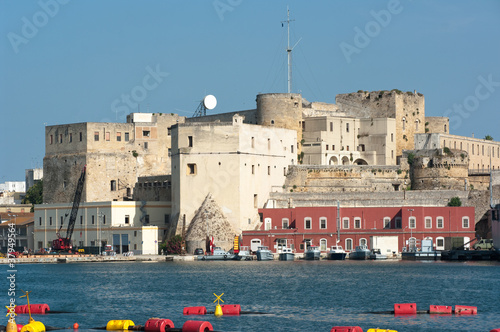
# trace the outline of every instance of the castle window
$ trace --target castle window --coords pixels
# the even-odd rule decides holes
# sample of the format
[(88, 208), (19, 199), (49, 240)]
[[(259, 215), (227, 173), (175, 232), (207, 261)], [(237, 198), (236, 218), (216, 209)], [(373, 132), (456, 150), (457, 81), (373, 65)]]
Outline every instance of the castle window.
[(334, 152), (335, 148), (335, 145), (332, 145), (332, 149)]
[(354, 228), (356, 229), (360, 229), (361, 227), (361, 219), (357, 217), (358, 218), (354, 218)]
[(271, 125), (274, 125), (274, 120), (271, 120)]
[(50, 135), (50, 144), (53, 144), (53, 135)]
[(148, 149), (148, 142), (144, 142), (144, 149)]
[(129, 133), (127, 132), (125, 132), (125, 136), (124, 139), (125, 141), (129, 141)]
[(472, 144), (472, 154), (474, 154), (474, 144)]
[(69, 136), (69, 143), (72, 143), (72, 133), (70, 133)]
[(467, 228), (471, 227), (469, 225), (469, 218), (467, 217), (463, 217), (462, 220), (462, 228)]
[(402, 126), (403, 132), (405, 130), (406, 120), (406, 119), (404, 116), (402, 119)]
[(320, 217), (320, 229), (326, 229), (327, 227), (327, 219), (326, 217), (322, 217), (321, 219)]
[(60, 140), (59, 138), (59, 143), (63, 143), (63, 136), (61, 133), (59, 136)]
[(171, 148), (168, 148), (168, 157), (171, 157)]
[(110, 132), (105, 132), (105, 139), (106, 141), (110, 141)]
[(148, 130), (143, 130), (142, 134), (144, 138), (145, 137), (150, 137), (150, 131)]
[(342, 228), (345, 229), (349, 229), (349, 218), (343, 218), (342, 223), (343, 221), (343, 225)]
[(394, 135), (395, 134), (391, 133), (391, 142), (393, 142), (393, 139)]
[(252, 165), (251, 168), (251, 174), (255, 174), (255, 165)]
[(83, 139), (83, 135), (81, 131), (79, 134), (79, 141), (81, 142)]
[(190, 175), (196, 175), (196, 170), (197, 172), (196, 165), (197, 164), (187, 164), (187, 174)]
[(384, 229), (390, 229), (391, 219), (390, 217), (384, 217), (383, 222), (384, 220)]
[(349, 146), (346, 146), (346, 151), (349, 151)]
[(268, 166), (268, 175), (271, 175), (271, 168), (272, 167)]
[(425, 228), (432, 228), (432, 217), (425, 217)]
[(419, 121), (418, 118), (415, 122), (416, 127), (416, 131), (420, 130), (419, 129)]
[(188, 136), (188, 147), (193, 147), (193, 136)]
[(349, 123), (346, 123), (346, 132), (349, 132)]
[(258, 195), (256, 194), (254, 194), (254, 208), (258, 208)]
[(484, 157), (484, 145), (482, 145), (482, 154)]
[(304, 229), (311, 229), (312, 227), (312, 219), (310, 217), (306, 217), (304, 220)]
[(393, 160), (394, 156), (394, 152), (395, 151), (391, 150), (391, 157)]
[(326, 150), (329, 150), (329, 146), (330, 145), (326, 144)]
[(333, 122), (330, 122), (330, 132), (333, 132)]
[(94, 133), (94, 141), (99, 141), (99, 132), (97, 131), (95, 132)]
[(171, 128), (170, 126), (167, 130), (167, 135), (170, 136), (171, 136)]
[(116, 140), (119, 141), (121, 141), (121, 132), (117, 132)]
[(294, 153), (294, 145), (291, 145), (291, 153)]
[(112, 191), (116, 191), (116, 180), (111, 180), (110, 183), (110, 190)]
[(447, 130), (447, 126), (448, 125), (444, 124), (444, 131), (446, 134)]
[(251, 137), (251, 147), (254, 148), (255, 146), (255, 141), (254, 137)]

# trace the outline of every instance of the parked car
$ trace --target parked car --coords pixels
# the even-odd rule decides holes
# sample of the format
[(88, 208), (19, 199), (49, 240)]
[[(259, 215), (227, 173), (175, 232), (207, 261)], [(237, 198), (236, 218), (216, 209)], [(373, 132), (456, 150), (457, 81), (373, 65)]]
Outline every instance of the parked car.
[(473, 248), (476, 250), (491, 250), (493, 247), (493, 240), (491, 239), (481, 239), (473, 245)]
[(204, 250), (201, 248), (196, 248), (194, 251), (194, 255), (204, 255)]

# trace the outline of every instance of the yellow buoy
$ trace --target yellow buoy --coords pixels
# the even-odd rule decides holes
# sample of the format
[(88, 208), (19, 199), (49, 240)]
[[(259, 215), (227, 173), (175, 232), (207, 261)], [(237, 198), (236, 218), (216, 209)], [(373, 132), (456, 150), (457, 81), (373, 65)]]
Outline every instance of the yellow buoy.
[(7, 324), (6, 332), (17, 332), (17, 324), (13, 321), (9, 320)]
[(222, 310), (221, 305), (217, 304), (216, 306), (214, 315), (217, 317), (223, 316), (223, 314)]
[(130, 320), (112, 320), (107, 323), (106, 330), (111, 331), (124, 330), (128, 330), (129, 327), (131, 327), (135, 326), (134, 322)]
[(45, 327), (43, 323), (41, 322), (32, 320), (29, 324), (24, 325), (21, 330), (21, 332), (45, 332)]

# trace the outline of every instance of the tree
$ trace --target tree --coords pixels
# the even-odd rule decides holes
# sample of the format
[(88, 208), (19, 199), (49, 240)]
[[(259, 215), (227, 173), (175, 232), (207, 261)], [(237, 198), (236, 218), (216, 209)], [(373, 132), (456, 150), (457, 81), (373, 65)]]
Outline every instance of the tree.
[(166, 242), (162, 243), (162, 245), (160, 245), (160, 249), (167, 252), (169, 254), (180, 254), (182, 253), (182, 249), (183, 239), (181, 235), (176, 235)]
[(462, 205), (460, 198), (458, 197), (453, 197), (453, 199), (452, 197), (448, 203), (448, 206), (458, 207)]
[(32, 204), (31, 211), (32, 212), (34, 212), (34, 205), (37, 204), (42, 204), (43, 202), (43, 180), (41, 180), (37, 182), (30, 188), (28, 190), (25, 197), (22, 202), (24, 204)]
[(493, 141), (493, 137), (489, 135), (486, 135), (484, 139), (487, 140)]

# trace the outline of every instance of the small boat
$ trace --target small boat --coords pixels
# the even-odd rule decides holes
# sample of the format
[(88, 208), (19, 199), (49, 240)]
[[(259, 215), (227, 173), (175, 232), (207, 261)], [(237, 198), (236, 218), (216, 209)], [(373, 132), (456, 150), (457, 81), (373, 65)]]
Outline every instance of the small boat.
[(308, 246), (306, 251), (304, 253), (304, 258), (307, 260), (319, 260), (321, 252), (318, 246)]
[(248, 246), (241, 246), (239, 251), (235, 258), (238, 260), (253, 260), (253, 255), (251, 255), (250, 251)]
[(328, 259), (331, 260), (345, 260), (345, 258), (347, 254), (343, 249), (342, 246), (336, 245), (335, 246), (331, 246), (330, 251), (328, 254)]
[(372, 249), (370, 254), (369, 259), (374, 260), (386, 260), (388, 258), (387, 255), (381, 254), (381, 253), (380, 249)]
[(295, 258), (295, 254), (294, 254), (292, 249), (287, 247), (286, 247), (282, 249), (282, 251), (279, 255), (279, 260), (282, 261), (293, 261)]
[(227, 252), (220, 247), (215, 247), (212, 255), (207, 254), (198, 256), (198, 260), (234, 260), (237, 256), (228, 252)]
[(272, 260), (274, 259), (273, 253), (271, 252), (267, 246), (259, 246), (257, 252), (256, 251), (257, 259), (257, 260), (261, 261)]
[(361, 246), (356, 246), (355, 250), (350, 253), (349, 255), (349, 259), (358, 260), (364, 260), (368, 259), (371, 253), (371, 252), (366, 245), (359, 245)]

